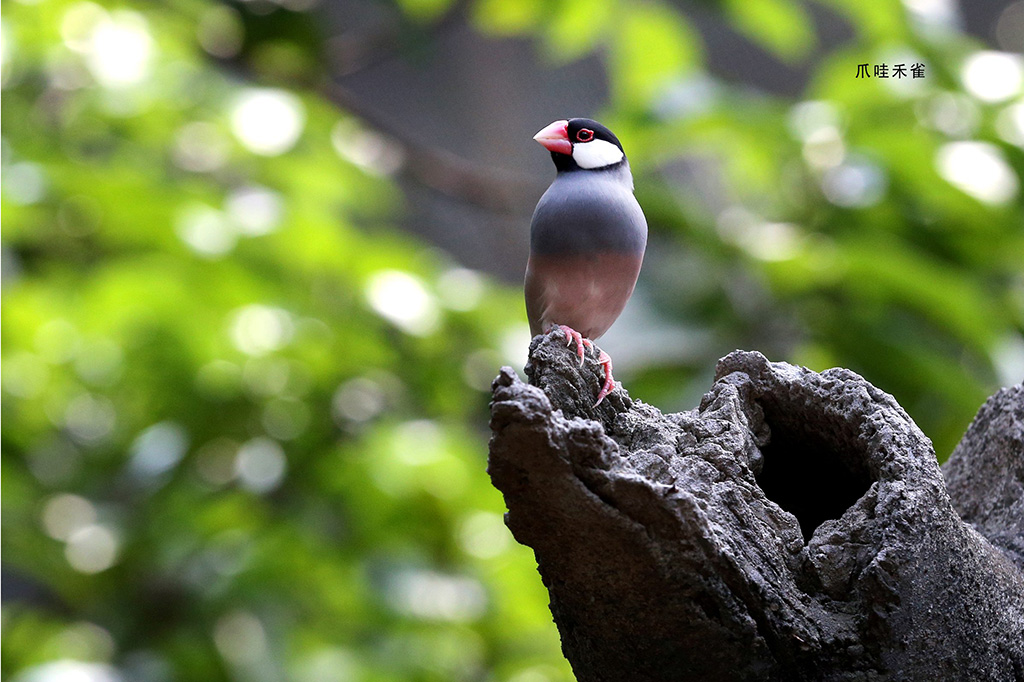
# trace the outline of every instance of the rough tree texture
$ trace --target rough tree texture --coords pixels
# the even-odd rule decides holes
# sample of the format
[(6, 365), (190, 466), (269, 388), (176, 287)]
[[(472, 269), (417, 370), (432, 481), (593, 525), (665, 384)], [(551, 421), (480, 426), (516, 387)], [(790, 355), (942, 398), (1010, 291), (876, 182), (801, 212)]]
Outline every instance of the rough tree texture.
[(733, 352), (718, 363), (716, 381), (697, 409), (667, 416), (618, 389), (597, 408), (592, 407), (599, 383), (596, 365), (581, 369), (560, 333), (534, 339), (528, 371), (530, 386), (505, 367), (494, 383), (489, 473), (508, 505), (507, 524), (518, 541), (533, 548), (566, 654), (580, 682), (657, 680), (1024, 680), (1024, 546), (1022, 518), (1024, 467), (1024, 391), (1020, 386), (1000, 392), (984, 407), (947, 467), (948, 493), (931, 444), (896, 401), (851, 371), (836, 368), (819, 374), (747, 352)]

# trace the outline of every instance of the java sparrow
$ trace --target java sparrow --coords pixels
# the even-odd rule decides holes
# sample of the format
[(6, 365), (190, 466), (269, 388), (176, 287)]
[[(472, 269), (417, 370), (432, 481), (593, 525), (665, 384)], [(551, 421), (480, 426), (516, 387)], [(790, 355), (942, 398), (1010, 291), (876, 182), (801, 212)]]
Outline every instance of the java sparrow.
[[(581, 364), (585, 357), (584, 347), (593, 349), (592, 341), (603, 335), (620, 314), (633, 291), (643, 259), (647, 238), (647, 223), (642, 210), (634, 196), (631, 170), (618, 138), (605, 126), (587, 118), (554, 121), (536, 134), (533, 138), (550, 151), (558, 174), (539, 202), (532, 217), (529, 258), (525, 278), (525, 299), (531, 333), (535, 335), (560, 327), (569, 345), (575, 339)], [(611, 358), (600, 350), (597, 362), (605, 367), (605, 380), (597, 396), (596, 407), (614, 387)]]

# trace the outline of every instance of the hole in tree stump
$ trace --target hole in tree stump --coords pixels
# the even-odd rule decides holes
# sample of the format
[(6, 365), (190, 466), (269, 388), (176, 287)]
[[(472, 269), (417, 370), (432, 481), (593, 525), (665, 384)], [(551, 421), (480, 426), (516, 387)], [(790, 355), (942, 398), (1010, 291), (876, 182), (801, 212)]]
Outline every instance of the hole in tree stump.
[(762, 447), (763, 465), (756, 479), (766, 496), (798, 519), (805, 541), (809, 539), (817, 527), (826, 520), (838, 518), (868, 490), (873, 480), (862, 453), (843, 449), (819, 435), (788, 425), (776, 424), (769, 421), (771, 432), (770, 442)]

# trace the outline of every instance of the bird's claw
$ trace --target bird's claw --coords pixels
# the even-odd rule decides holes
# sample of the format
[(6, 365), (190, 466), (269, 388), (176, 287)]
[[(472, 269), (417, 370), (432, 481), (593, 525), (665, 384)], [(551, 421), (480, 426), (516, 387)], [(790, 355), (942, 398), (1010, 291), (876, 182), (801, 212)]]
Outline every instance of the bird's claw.
[(582, 368), (586, 359), (585, 350), (590, 350), (599, 354), (596, 360), (590, 360), (591, 364), (603, 365), (605, 378), (593, 407), (597, 407), (603, 400), (615, 387), (612, 371), (612, 361), (609, 355), (602, 350), (597, 349), (591, 340), (583, 337), (581, 333), (566, 325), (553, 325), (551, 331), (557, 328), (565, 334), (567, 347), (576, 341), (579, 360)]
[(597, 407), (603, 400), (614, 389), (615, 385), (612, 373), (612, 361), (609, 355), (602, 350), (599, 354), (596, 364), (604, 365), (605, 371), (605, 379), (594, 406)]
[(558, 328), (562, 330), (566, 337), (566, 347), (570, 346), (575, 339), (577, 346), (577, 353), (581, 368), (585, 360), (585, 348), (594, 349), (593, 343), (588, 339), (583, 338), (581, 333), (566, 325), (558, 325)]

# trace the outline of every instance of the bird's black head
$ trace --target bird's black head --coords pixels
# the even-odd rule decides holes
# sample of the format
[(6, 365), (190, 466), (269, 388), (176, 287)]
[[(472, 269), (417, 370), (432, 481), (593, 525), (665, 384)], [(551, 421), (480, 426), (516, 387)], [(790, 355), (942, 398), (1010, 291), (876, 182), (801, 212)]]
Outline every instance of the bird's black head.
[(533, 138), (550, 151), (554, 162), (558, 171), (587, 170), (603, 170), (617, 167), (626, 161), (624, 151), (617, 137), (605, 126), (591, 119), (583, 118), (554, 121)]

